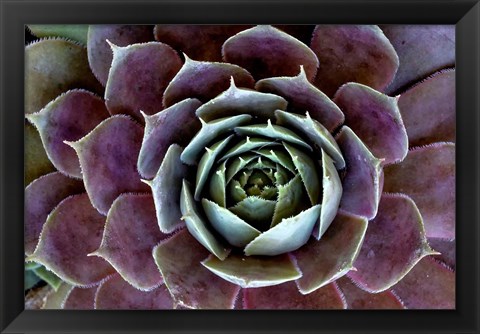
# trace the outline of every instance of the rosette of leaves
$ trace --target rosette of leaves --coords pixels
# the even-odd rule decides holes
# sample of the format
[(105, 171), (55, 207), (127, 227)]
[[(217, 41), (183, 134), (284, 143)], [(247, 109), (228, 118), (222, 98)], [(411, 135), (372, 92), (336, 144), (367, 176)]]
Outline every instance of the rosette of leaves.
[(210, 26), (31, 26), (32, 32), (43, 39), (26, 46), (26, 192), (25, 251), (28, 268), (40, 265), (63, 281), (48, 298), (44, 308), (150, 309), (175, 308), (226, 309), (230, 308), (305, 309), (344, 308), (453, 308), (455, 303), (454, 188), (455, 137), (454, 78), (454, 28), (449, 26)]

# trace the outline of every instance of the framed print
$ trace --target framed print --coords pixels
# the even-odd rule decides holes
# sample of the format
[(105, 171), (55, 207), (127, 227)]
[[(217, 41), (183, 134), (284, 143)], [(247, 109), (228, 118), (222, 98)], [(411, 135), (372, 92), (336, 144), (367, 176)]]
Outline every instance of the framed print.
[(294, 2), (86, 1), (80, 2), (2, 1), (2, 176), (2, 332), (106, 332), (110, 331), (209, 332), (420, 332), (425, 331), (478, 332), (478, 244), (479, 6), (478, 2)]

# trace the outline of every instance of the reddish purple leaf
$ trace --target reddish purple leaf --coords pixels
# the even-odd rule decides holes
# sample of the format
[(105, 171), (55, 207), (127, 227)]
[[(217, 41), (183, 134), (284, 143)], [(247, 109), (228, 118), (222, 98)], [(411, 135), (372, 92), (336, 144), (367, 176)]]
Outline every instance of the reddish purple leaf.
[(74, 287), (69, 293), (63, 305), (63, 309), (78, 310), (90, 310), (94, 309), (94, 300), (95, 296), (98, 286), (87, 288), (82, 288)]
[(346, 174), (342, 181), (343, 193), (339, 207), (354, 214), (363, 216), (371, 220), (376, 214), (380, 197), (382, 184), (381, 179), (381, 160), (375, 158), (365, 145), (349, 127), (344, 126), (336, 137), (337, 142), (343, 154), (346, 164)]
[(153, 40), (153, 26), (139, 25), (90, 25), (88, 29), (88, 38), (87, 42), (88, 60), (91, 68), (97, 79), (105, 86), (107, 82), (109, 72), (113, 58), (112, 49), (106, 41), (107, 39), (114, 44), (120, 46), (127, 46), (131, 44), (148, 42)]
[(355, 83), (347, 83), (339, 88), (334, 97), (334, 101), (345, 114), (345, 124), (348, 125), (377, 158), (385, 159), (385, 164), (403, 160), (408, 152), (408, 140), (407, 133), (403, 124), (401, 115), (398, 107), (397, 98), (390, 97), (372, 89), (370, 87)]
[(225, 63), (219, 63), (203, 62), (190, 59), (185, 54), (185, 63), (181, 69), (167, 87), (164, 94), (163, 101), (164, 106), (168, 107), (179, 101), (189, 98), (196, 98), (203, 102), (207, 102), (229, 88), (230, 84), (230, 79), (233, 77), (237, 86), (242, 87), (253, 88), (254, 84), (254, 79), (246, 70), (236, 65)]
[(160, 270), (164, 279), (166, 285), (170, 291), (176, 303), (186, 307), (204, 309), (230, 309), (234, 307), (235, 300), (240, 288), (240, 287), (224, 280), (211, 272), (199, 263), (209, 255), (209, 252), (191, 236), (187, 229), (183, 229), (167, 240), (162, 242), (154, 248), (153, 253), (156, 263)]
[(431, 257), (426, 257), (419, 262), (398, 284), (394, 286), (394, 291), (401, 299), (406, 307), (410, 309), (455, 309), (455, 273), (443, 265), (437, 262)]
[(364, 290), (375, 293), (385, 291), (402, 279), (421, 258), (434, 253), (429, 246), (426, 239), (421, 216), (414, 202), (408, 197), (402, 194), (383, 194), (380, 201), (378, 213), (374, 219), (370, 221), (364, 242), (354, 266), (358, 270), (349, 272), (349, 276)]
[(315, 25), (273, 25), (274, 27), (279, 29), (285, 32), (306, 44), (307, 45), (311, 44), (310, 43)]
[(35, 125), (39, 132), (47, 154), (54, 165), (58, 170), (67, 175), (78, 178), (82, 177), (80, 166), (77, 155), (73, 149), (64, 143), (64, 141), (74, 141), (78, 140), (87, 134), (92, 130), (101, 122), (110, 116), (102, 99), (92, 93), (82, 90), (75, 89), (67, 92), (61, 95), (49, 103), (38, 113), (30, 114), (26, 116), (29, 121)]
[(164, 92), (170, 82), (182, 66), (182, 62), (176, 52), (169, 46), (165, 44), (157, 42), (151, 42), (143, 44), (133, 44), (126, 47), (119, 47), (111, 44), (113, 52), (113, 59), (106, 86), (105, 97), (107, 107), (111, 114), (127, 114), (133, 116), (138, 119), (141, 120), (140, 110), (149, 115), (153, 114), (163, 109), (162, 100)]
[(137, 159), (141, 144), (143, 130), (141, 126), (126, 116), (119, 115), (110, 117), (101, 123), (89, 134), (76, 142), (68, 142), (76, 151), (79, 158), (86, 190), (94, 207), (101, 213), (106, 215), (113, 201), (121, 194), (127, 192), (147, 192), (149, 188), (146, 184), (142, 183), (136, 167)]
[(383, 90), (393, 79), (399, 65), (399, 60), (395, 50), (379, 27), (372, 25), (320, 25), (315, 28), (310, 46), (318, 57), (320, 64), (315, 80), (315, 85), (330, 97), (342, 84), (349, 82), (357, 82), (371, 87), (377, 90)]
[(355, 216), (345, 212), (339, 211), (336, 217), (320, 240), (312, 238), (303, 247), (293, 252), (303, 276), (297, 280), (297, 284), (301, 292), (306, 294), (326, 285), (344, 275), (352, 268), (352, 264), (360, 249), (367, 227), (367, 221), (364, 217)]
[(435, 259), (442, 262), (454, 271), (456, 268), (456, 239), (450, 240), (443, 239), (437, 238), (428, 238), (429, 245), (436, 251), (440, 253), (439, 255), (434, 255)]
[(335, 283), (331, 283), (306, 295), (301, 294), (296, 285), (292, 282), (289, 282), (279, 285), (261, 288), (250, 288), (244, 290), (244, 303), (246, 309), (281, 309), (285, 310), (292, 309), (344, 309), (346, 306), (341, 292)]
[(119, 275), (113, 275), (112, 277), (102, 283), (98, 288), (95, 298), (95, 309), (133, 310), (148, 310), (169, 309), (173, 309), (173, 301), (168, 290), (164, 284), (163, 284), (151, 291), (142, 291), (135, 288), (129, 284)]
[(420, 210), (424, 223), (427, 237), (451, 239), (455, 238), (455, 143), (436, 143), (431, 145), (410, 150), (405, 160), (401, 163), (384, 167), (385, 177), (384, 191), (405, 193), (413, 199)]
[(136, 288), (142, 290), (150, 290), (159, 285), (163, 282), (162, 278), (154, 261), (152, 255), (152, 250), (155, 245), (167, 236), (159, 231), (156, 218), (154, 202), (152, 196), (148, 194), (122, 194), (113, 202), (112, 206), (109, 210), (101, 244), (99, 248), (92, 254), (101, 257), (108, 261), (125, 280)]
[(316, 73), (319, 63), (316, 55), (306, 45), (295, 38), (277, 29), (270, 26), (262, 25), (241, 32), (227, 40), (224, 44), (222, 50), (223, 56), (225, 61), (236, 64), (248, 70), (253, 76), (257, 80), (270, 77), (285, 76), (294, 76), (298, 74), (300, 64), (304, 66), (307, 78), (312, 81)]
[(100, 243), (105, 219), (91, 204), (86, 193), (69, 197), (62, 201), (49, 215), (42, 231), (38, 245), (33, 254), (27, 257), (27, 261), (33, 261), (41, 263), (65, 281), (71, 284), (79, 286), (88, 286), (98, 283), (115, 270), (104, 260), (96, 257), (91, 257), (87, 255), (97, 249)]
[(414, 83), (443, 68), (455, 66), (455, 25), (403, 25), (385, 25), (381, 27), (386, 36), (394, 47), (400, 60), (400, 66), (393, 82), (387, 87), (386, 92), (390, 94), (397, 92)]
[(166, 109), (151, 116), (144, 115), (145, 119), (145, 131), (138, 159), (138, 169), (140, 174), (147, 179), (152, 179), (156, 174), (161, 164), (170, 145), (175, 143), (186, 146), (202, 126), (195, 114), (196, 109), (202, 104), (198, 99), (186, 99)]
[(399, 298), (395, 296), (395, 294), (390, 291), (386, 291), (378, 293), (370, 293), (363, 290), (354, 284), (348, 277), (345, 276), (336, 281), (340, 289), (344, 294), (348, 309), (403, 309), (405, 308)]
[(252, 27), (245, 25), (182, 25), (174, 24), (172, 25), (156, 25), (154, 31), (155, 39), (159, 41), (167, 44), (178, 50), (187, 54), (190, 58), (201, 61), (213, 61), (222, 62), (221, 48), (224, 42), (230, 37), (241, 31)]
[(46, 221), (48, 214), (65, 198), (72, 195), (81, 193), (85, 191), (82, 182), (68, 177), (58, 172), (54, 172), (43, 176), (32, 182), (25, 190), (25, 222), (24, 227), (25, 237), (24, 241), (25, 245), (25, 253), (30, 256), (34, 251), (39, 239), (42, 228)]
[(455, 141), (456, 126), (455, 80), (455, 70), (451, 70), (438, 73), (413, 87), (401, 95), (398, 102), (400, 110), (408, 135), (410, 146), (416, 146), (429, 144), (442, 141)]

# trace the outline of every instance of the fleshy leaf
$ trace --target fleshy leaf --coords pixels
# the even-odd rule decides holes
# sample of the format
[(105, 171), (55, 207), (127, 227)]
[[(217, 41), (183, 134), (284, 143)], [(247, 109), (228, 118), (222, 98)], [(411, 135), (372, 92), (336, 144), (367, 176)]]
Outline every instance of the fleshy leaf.
[(303, 310), (310, 309), (344, 309), (346, 306), (341, 293), (335, 283), (330, 284), (307, 295), (302, 295), (298, 290), (297, 286), (292, 282), (274, 286), (255, 289), (244, 289), (244, 304), (246, 309), (279, 309), (286, 310), (299, 309)]
[(336, 281), (340, 289), (344, 294), (348, 309), (403, 309), (405, 308), (400, 300), (390, 291), (386, 291), (379, 293), (369, 293), (356, 286), (351, 280), (344, 276)]
[(100, 243), (105, 219), (99, 212), (92, 207), (86, 193), (69, 197), (62, 201), (49, 215), (42, 231), (39, 243), (33, 254), (27, 257), (27, 261), (33, 261), (43, 264), (66, 282), (80, 286), (86, 286), (98, 283), (107, 276), (113, 272), (113, 268), (102, 259), (86, 256), (97, 249)]
[(73, 149), (64, 143), (64, 141), (74, 141), (78, 140), (87, 134), (92, 130), (101, 122), (110, 116), (102, 99), (95, 95), (87, 91), (81, 90), (70, 90), (49, 103), (40, 112), (26, 115), (26, 118), (35, 125), (39, 132), (45, 149), (49, 158), (57, 169), (67, 175), (78, 178), (82, 178), (80, 166), (77, 155)]
[(393, 46), (378, 26), (370, 25), (320, 25), (315, 28), (310, 46), (318, 57), (320, 64), (315, 81), (315, 85), (328, 96), (332, 96), (341, 85), (348, 82), (356, 82), (367, 85), (377, 90), (382, 90), (392, 81), (399, 66), (399, 59)]
[(106, 215), (111, 205), (118, 195), (125, 192), (144, 192), (148, 190), (148, 186), (140, 181), (140, 176), (136, 168), (136, 164), (141, 143), (143, 128), (128, 117), (119, 115), (110, 117), (101, 123), (90, 133), (77, 142), (65, 142), (74, 148), (80, 160), (85, 187), (93, 206), (101, 213)]
[(312, 119), (307, 111), (306, 116), (303, 116), (289, 113), (278, 110), (275, 113), (277, 124), (283, 124), (295, 129), (306, 136), (315, 146), (317, 150), (324, 149), (334, 161), (337, 169), (343, 169), (345, 166), (345, 162), (341, 152), (335, 140), (325, 127), (317, 121)]
[(246, 70), (236, 65), (225, 63), (204, 62), (191, 59), (184, 53), (185, 63), (181, 69), (169, 84), (165, 91), (163, 99), (163, 104), (167, 107), (177, 102), (190, 97), (196, 98), (203, 102), (207, 102), (215, 97), (229, 88), (230, 84), (230, 79), (235, 80), (236, 84), (241, 87), (253, 88), (254, 84), (254, 79)]
[(346, 163), (347, 168), (345, 177), (342, 184), (343, 190), (343, 195), (340, 203), (340, 207), (345, 210), (358, 215), (364, 216), (369, 219), (375, 217), (378, 207), (381, 191), (381, 161), (374, 156), (349, 127), (344, 126), (341, 131), (337, 136), (337, 142), (343, 153)]
[(135, 288), (129, 284), (119, 275), (113, 275), (112, 277), (102, 283), (98, 288), (95, 298), (95, 309), (114, 310), (148, 310), (169, 309), (173, 309), (173, 301), (165, 285), (163, 284), (150, 291), (142, 291)]
[(55, 168), (49, 159), (46, 153), (38, 131), (36, 130), (34, 126), (26, 122), (24, 128), (24, 169), (25, 173), (24, 180), (25, 185), (31, 184), (29, 183), (43, 175), (56, 171)]
[(222, 61), (221, 48), (225, 40), (239, 32), (250, 27), (246, 25), (183, 25), (176, 24), (166, 25), (155, 25), (154, 33), (156, 40), (170, 45), (174, 48), (183, 52), (195, 59), (207, 61)]
[(274, 213), (276, 202), (271, 200), (266, 200), (260, 197), (254, 196), (250, 196), (239, 202), (234, 206), (229, 208), (229, 210), (248, 223), (253, 226), (260, 230), (266, 230), (270, 226), (272, 218)]
[(144, 25), (104, 25), (90, 25), (88, 28), (88, 40), (87, 44), (88, 56), (88, 61), (93, 72), (99, 81), (105, 86), (107, 82), (109, 72), (113, 58), (112, 50), (107, 41), (108, 40), (118, 46), (127, 46), (136, 43), (145, 43), (153, 40), (153, 27)]
[(228, 282), (207, 270), (200, 263), (209, 253), (205, 248), (196, 241), (188, 231), (184, 229), (174, 235), (168, 240), (164, 241), (154, 248), (153, 253), (154, 258), (163, 276), (165, 283), (173, 298), (175, 305), (180, 305), (184, 307), (203, 309), (222, 309), (233, 308), (235, 299), (239, 291), (239, 287)]
[(222, 207), (226, 207), (226, 176), (225, 178), (226, 170), (226, 162), (223, 162), (216, 170), (211, 176), (209, 185), (208, 187), (210, 196), (213, 201), (218, 204)]
[(323, 179), (322, 183), (323, 191), (322, 203), (319, 223), (318, 230), (314, 228), (314, 235), (318, 240), (326, 231), (334, 219), (337, 213), (343, 192), (341, 181), (332, 159), (322, 150), (322, 157)]
[(87, 288), (83, 288), (75, 287), (71, 289), (66, 298), (63, 304), (63, 309), (74, 310), (94, 310), (94, 302), (95, 294), (97, 290), (97, 286)]
[(62, 280), (56, 275), (52, 272), (47, 269), (43, 266), (41, 266), (38, 268), (33, 269), (33, 272), (40, 278), (49, 284), (53, 289), (53, 290), (57, 291), (61, 284), (62, 284)]
[(382, 194), (377, 215), (370, 221), (368, 230), (358, 257), (354, 264), (357, 271), (353, 271), (348, 274), (363, 290), (373, 293), (385, 291), (402, 279), (421, 258), (434, 253), (429, 246), (426, 239), (421, 216), (414, 202), (405, 195), (393, 194)]
[(75, 287), (65, 282), (60, 285), (57, 291), (53, 291), (52, 293), (48, 294), (45, 303), (42, 308), (43, 309), (62, 309), (65, 301), (70, 291)]
[(222, 260), (226, 258), (230, 250), (225, 248), (216, 238), (208, 228), (206, 223), (202, 217), (198, 213), (194, 199), (191, 192), (190, 187), (184, 179), (183, 182), (180, 200), (180, 207), (182, 215), (182, 218), (185, 222), (188, 230), (196, 240), (217, 257)]
[(202, 199), (202, 204), (206, 215), (209, 221), (215, 229), (218, 232), (232, 245), (238, 247), (243, 247), (259, 235), (262, 233), (245, 222), (230, 211), (219, 205), (206, 199)]
[(341, 108), (345, 115), (345, 124), (349, 126), (377, 158), (385, 159), (384, 163), (387, 164), (400, 161), (404, 159), (408, 150), (408, 140), (407, 133), (404, 126), (400, 112), (397, 98), (385, 95), (367, 86), (355, 83), (347, 83), (339, 88), (334, 97), (334, 102)]
[(407, 308), (412, 309), (455, 309), (455, 273), (444, 266), (438, 263), (431, 257), (426, 257), (419, 262), (394, 288), (395, 293), (400, 297)]
[(41, 278), (35, 274), (36, 273), (32, 270), (24, 270), (24, 290), (26, 290), (30, 289), (36, 285), (37, 283), (41, 281)]
[(282, 150), (274, 149), (263, 148), (254, 152), (262, 156), (267, 158), (273, 162), (277, 163), (281, 165), (289, 170), (293, 173), (295, 173), (295, 166), (293, 163), (289, 154)]
[(229, 195), (235, 204), (243, 200), (248, 196), (245, 191), (242, 187), (239, 181), (233, 179), (229, 185)]
[(84, 192), (83, 183), (79, 180), (72, 179), (58, 172), (54, 172), (43, 176), (32, 182), (25, 190), (25, 222), (24, 226), (25, 238), (25, 253), (30, 256), (34, 251), (39, 239), (41, 231), (49, 213), (57, 206), (59, 202), (68, 196)]
[(193, 165), (197, 163), (197, 160), (207, 145), (214, 139), (220, 135), (232, 130), (237, 126), (248, 123), (252, 118), (250, 115), (243, 114), (235, 116), (223, 118), (212, 121), (208, 123), (203, 122), (200, 130), (185, 148), (181, 156), (181, 160), (188, 165)]
[(87, 58), (87, 53), (85, 48), (73, 42), (60, 39), (45, 39), (29, 45), (25, 48), (25, 114), (29, 114), (40, 111), (46, 104), (54, 99), (62, 93), (75, 88), (83, 88), (95, 92), (101, 93), (103, 89), (90, 70)]
[(248, 154), (250, 155), (243, 155), (235, 159), (231, 159), (234, 161), (229, 164), (226, 175), (226, 182), (229, 183), (236, 174), (246, 166), (254, 159), (256, 158), (256, 156), (252, 154)]
[(386, 36), (392, 44), (396, 51), (400, 60), (400, 66), (393, 82), (388, 86), (386, 90), (389, 94), (397, 92), (404, 87), (420, 80), (440, 69), (453, 66), (455, 65), (455, 25), (386, 25), (381, 27)]
[(137, 164), (139, 173), (145, 178), (150, 179), (154, 177), (158, 170), (163, 160), (170, 145), (174, 143), (184, 146), (187, 145), (196, 132), (200, 129), (200, 123), (195, 116), (195, 111), (202, 103), (196, 99), (186, 99), (166, 109), (151, 116), (144, 114), (145, 120), (145, 130)]
[(71, 24), (63, 25), (56, 24), (48, 25), (40, 24), (38, 25), (28, 25), (29, 30), (36, 36), (41, 38), (44, 37), (62, 37), (74, 40), (79, 42), (85, 45), (87, 44), (87, 36), (89, 25), (75, 25)]
[(353, 215), (344, 211), (339, 211), (333, 222), (319, 241), (312, 238), (301, 248), (293, 252), (303, 276), (297, 280), (297, 285), (302, 294), (308, 294), (315, 290), (328, 284), (344, 275), (353, 268), (353, 262), (357, 256), (360, 250), (368, 224), (367, 220), (363, 217)]
[(181, 220), (180, 203), (181, 185), (183, 178), (187, 176), (188, 168), (179, 159), (183, 148), (173, 143), (168, 149), (161, 165), (155, 177), (152, 181), (144, 181), (152, 187), (152, 192), (156, 209), (156, 216), (160, 230), (165, 233), (170, 233), (184, 225)]
[(272, 139), (273, 140), (281, 140), (298, 145), (311, 151), (313, 151), (311, 147), (292, 131), (287, 128), (277, 125), (272, 125), (270, 118), (265, 126), (265, 124), (258, 124), (246, 126), (237, 126), (235, 129), (236, 134), (240, 135), (251, 136), (264, 136)]
[(303, 202), (305, 198), (304, 188), (302, 184), (302, 178), (297, 174), (294, 178), (284, 185), (278, 187), (278, 197), (276, 203), (275, 208), (270, 227), (274, 227), (282, 221), (282, 219), (291, 217), (301, 212), (305, 205)]
[[(408, 90), (400, 96), (398, 103), (408, 136), (410, 147), (429, 144), (436, 142), (447, 141), (455, 142), (456, 126), (455, 79), (455, 71), (451, 70), (438, 73)], [(428, 118), (428, 122), (424, 121)]]
[(229, 150), (225, 153), (221, 159), (221, 161), (243, 153), (252, 151), (256, 149), (274, 145), (278, 145), (278, 143), (268, 139), (254, 137), (254, 138), (247, 137), (234, 146)]
[(440, 254), (434, 256), (434, 258), (444, 263), (448, 266), (453, 270), (457, 269), (456, 268), (456, 243), (455, 239), (453, 240), (449, 240), (434, 238), (428, 238), (428, 242), (431, 247), (436, 251), (440, 253)]
[(249, 114), (263, 120), (273, 117), (274, 111), (278, 109), (285, 110), (287, 106), (287, 101), (283, 98), (277, 95), (264, 93), (249, 89), (237, 88), (233, 77), (230, 82), (230, 87), (219, 95), (198, 108), (196, 115), (206, 121), (210, 121), (218, 118), (235, 116), (239, 114)]
[(431, 145), (410, 150), (405, 160), (398, 164), (385, 167), (385, 176), (384, 191), (405, 193), (414, 200), (422, 215), (427, 237), (433, 237), (451, 239), (455, 238), (455, 145), (451, 143), (436, 143)]
[(254, 255), (265, 255), (272, 256), (296, 250), (307, 242), (312, 232), (313, 228), (319, 217), (320, 213), (320, 205), (316, 205), (304, 211), (293, 217), (283, 219), (278, 224), (263, 233), (248, 244), (245, 249), (245, 253), (247, 256)]
[(151, 115), (163, 109), (162, 99), (165, 90), (169, 83), (180, 69), (182, 65), (180, 58), (172, 48), (165, 44), (157, 42), (151, 42), (142, 44), (133, 44), (126, 47), (120, 47), (110, 44), (113, 51), (113, 61), (110, 69), (106, 86), (105, 97), (107, 107), (111, 114), (129, 114), (141, 120), (140, 109), (146, 114)]
[(256, 83), (255, 88), (260, 91), (275, 94), (283, 97), (289, 102), (288, 107), (288, 112), (299, 113), (303, 113), (307, 111), (329, 131), (331, 132), (344, 122), (344, 116), (342, 112), (333, 101), (321, 91), (309, 82), (306, 76), (303, 66), (300, 66), (300, 74), (294, 77), (278, 77), (262, 79)]
[(152, 258), (151, 251), (156, 244), (167, 236), (159, 230), (156, 218), (154, 201), (150, 194), (121, 194), (113, 203), (108, 214), (100, 247), (90, 255), (100, 256), (109, 262), (126, 281), (139, 290), (150, 290), (162, 283), (162, 278)]
[(232, 255), (221, 261), (214, 257), (210, 256), (201, 262), (207, 269), (226, 280), (235, 284), (243, 288), (261, 287), (279, 284), (297, 279), (302, 276), (288, 255), (282, 255), (274, 257), (248, 257), (236, 255)]
[(249, 71), (253, 76), (257, 80), (269, 77), (286, 76), (293, 76), (297, 74), (300, 65), (303, 65), (308, 79), (312, 80), (316, 74), (319, 63), (318, 58), (310, 48), (295, 38), (282, 31), (270, 26), (262, 25), (241, 32), (226, 40), (222, 48), (223, 58), (228, 62), (237, 64)]

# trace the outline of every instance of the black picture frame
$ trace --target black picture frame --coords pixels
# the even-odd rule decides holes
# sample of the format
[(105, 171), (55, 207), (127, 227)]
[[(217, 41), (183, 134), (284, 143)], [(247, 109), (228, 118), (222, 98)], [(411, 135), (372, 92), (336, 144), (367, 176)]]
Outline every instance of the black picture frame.
[[(1, 168), (0, 173), (1, 207), (0, 329), (2, 333), (46, 332), (51, 333), (70, 332), (109, 332), (224, 333), (410, 333), (418, 332), (479, 333), (479, 270), (480, 264), (479, 205), (480, 67), (480, 4), (478, 0), (394, 1), (383, 0), (271, 1), (182, 0), (170, 1), (97, 0), (66, 1), (0, 0), (1, 103), (0, 120)], [(24, 192), (23, 160), (24, 24), (35, 24), (75, 23), (79, 24), (98, 23), (211, 23), (265, 23), (290, 24), (297, 23), (456, 24), (456, 85), (457, 117), (456, 168), (457, 181), (456, 192), (457, 242), (457, 308), (451, 311), (236, 311), (24, 311), (23, 279), (23, 214)]]

